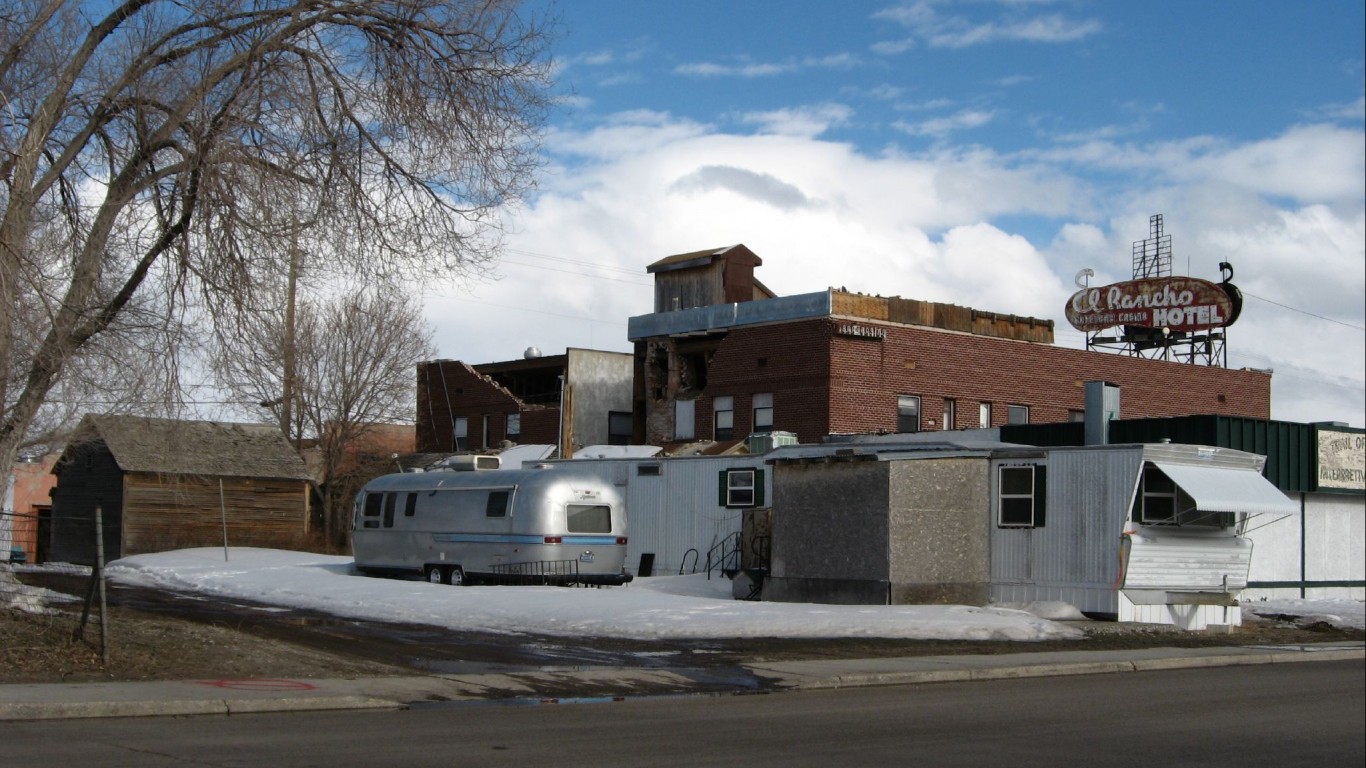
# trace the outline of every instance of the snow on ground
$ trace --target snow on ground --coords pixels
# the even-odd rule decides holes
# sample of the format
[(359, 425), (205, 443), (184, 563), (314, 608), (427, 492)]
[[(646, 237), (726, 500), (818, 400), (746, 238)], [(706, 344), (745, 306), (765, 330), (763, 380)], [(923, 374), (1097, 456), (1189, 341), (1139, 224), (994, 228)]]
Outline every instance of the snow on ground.
[(1304, 626), (1320, 623), (1343, 628), (1366, 629), (1366, 601), (1343, 598), (1322, 598), (1318, 599), (1273, 599), (1246, 601), (1242, 604), (1244, 614), (1251, 613), (1268, 618), (1293, 617), (1296, 624)]
[(209, 597), (246, 600), (283, 607), (308, 609), (353, 619), (419, 623), (459, 630), (644, 639), (687, 639), (761, 637), (814, 638), (889, 638), (955, 640), (1038, 640), (1078, 638), (1081, 631), (1020, 610), (966, 606), (857, 606), (752, 602), (732, 600), (730, 581), (701, 574), (641, 578), (624, 587), (594, 589), (530, 586), (448, 586), (361, 575), (355, 570), (352, 558), (275, 550), (244, 548), (220, 548), (203, 548), (134, 556), (110, 563), (105, 573), (117, 583), (197, 593)]
[[(360, 620), (421, 623), (459, 630), (646, 639), (690, 639), (760, 637), (817, 638), (888, 638), (954, 640), (1034, 640), (1080, 638), (1080, 630), (1056, 622), (1081, 618), (1070, 605), (1058, 603), (1013, 604), (1008, 606), (853, 606), (733, 601), (730, 581), (701, 574), (640, 579), (625, 587), (598, 589), (550, 587), (454, 587), (360, 575), (351, 558), (266, 549), (230, 548), (202, 548), (136, 556), (110, 563), (105, 573), (122, 584), (169, 589), (215, 599), (234, 600), (315, 611)], [(1271, 599), (1243, 602), (1246, 619), (1295, 617), (1300, 625), (1322, 622), (1345, 628), (1366, 629), (1366, 602), (1352, 599)]]

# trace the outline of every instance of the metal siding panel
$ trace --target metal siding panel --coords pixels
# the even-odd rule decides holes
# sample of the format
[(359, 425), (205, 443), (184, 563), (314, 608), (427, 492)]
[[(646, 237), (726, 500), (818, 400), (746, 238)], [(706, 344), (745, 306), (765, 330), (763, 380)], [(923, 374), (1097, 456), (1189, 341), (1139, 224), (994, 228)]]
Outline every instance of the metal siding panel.
[(1117, 576), (1120, 539), (1141, 460), (1141, 452), (1133, 448), (1062, 450), (1048, 452), (1048, 510), (1046, 527), (1024, 531), (992, 527), (992, 597), (1010, 595), (1010, 601), (1058, 600), (1068, 602), (1085, 611), (1108, 613), (1117, 611), (1113, 586)]
[[(768, 471), (761, 456), (728, 456), (720, 457), (578, 460), (572, 463), (606, 479), (619, 478), (620, 467), (626, 467), (625, 492), (628, 520), (627, 568), (635, 571), (642, 553), (654, 553), (654, 573), (661, 575), (676, 574), (684, 564), (684, 557), (689, 549), (697, 549), (697, 571), (705, 569), (708, 551), (726, 537), (741, 532), (743, 511), (726, 509), (717, 503), (717, 475), (721, 470), (731, 468), (751, 468), (763, 470), (764, 498), (772, 499), (772, 472)], [(641, 464), (658, 464), (662, 470), (659, 476), (640, 476), (636, 468)], [(692, 571), (690, 556), (687, 565)]]

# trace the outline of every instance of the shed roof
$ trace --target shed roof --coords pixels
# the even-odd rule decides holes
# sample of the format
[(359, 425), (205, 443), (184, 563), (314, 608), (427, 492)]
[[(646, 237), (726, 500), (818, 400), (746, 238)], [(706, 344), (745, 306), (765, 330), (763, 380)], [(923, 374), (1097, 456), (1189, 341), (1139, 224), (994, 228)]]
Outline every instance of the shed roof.
[(718, 258), (731, 254), (751, 258), (756, 265), (763, 264), (759, 257), (742, 244), (736, 244), (723, 247), (667, 256), (647, 266), (647, 272), (651, 273), (706, 265)]
[(78, 432), (78, 440), (98, 439), (106, 445), (119, 467), (126, 472), (308, 480), (310, 476), (303, 460), (275, 425), (176, 420), (134, 416), (89, 414), (84, 418)]

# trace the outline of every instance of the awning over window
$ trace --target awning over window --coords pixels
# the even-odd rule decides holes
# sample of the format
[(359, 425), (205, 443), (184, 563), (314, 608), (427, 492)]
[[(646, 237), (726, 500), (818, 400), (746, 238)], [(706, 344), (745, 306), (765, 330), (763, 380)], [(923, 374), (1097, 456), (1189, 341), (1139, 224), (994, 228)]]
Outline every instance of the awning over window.
[(1155, 461), (1151, 462), (1196, 502), (1196, 508), (1203, 512), (1236, 512), (1251, 515), (1269, 514), (1278, 518), (1299, 514), (1299, 504), (1289, 498), (1258, 472), (1225, 467), (1189, 465)]

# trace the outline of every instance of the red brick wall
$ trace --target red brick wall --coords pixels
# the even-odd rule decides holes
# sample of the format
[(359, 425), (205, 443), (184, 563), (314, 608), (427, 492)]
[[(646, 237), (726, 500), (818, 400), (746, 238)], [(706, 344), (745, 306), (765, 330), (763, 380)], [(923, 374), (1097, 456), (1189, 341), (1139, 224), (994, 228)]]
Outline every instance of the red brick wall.
[(942, 428), (944, 398), (957, 399), (957, 427), (977, 427), (979, 402), (992, 402), (992, 427), (1006, 423), (1008, 405), (1028, 405), (1030, 423), (1066, 422), (1069, 410), (1084, 409), (1084, 381), (1107, 380), (1120, 386), (1122, 417), (1133, 418), (1209, 414), (1265, 419), (1270, 417), (1270, 374), (1137, 358), (1129, 356), (888, 325), (885, 341), (835, 335), (832, 342), (831, 432), (896, 430), (896, 396), (902, 394), (921, 396), (921, 429)]
[(482, 448), (484, 415), (490, 415), (488, 442), (489, 447), (495, 447), (506, 438), (506, 415), (522, 412), (519, 443), (556, 443), (558, 432), (558, 408), (524, 405), (506, 390), (474, 371), (466, 364), (456, 361), (438, 361), (418, 366), (417, 387), (417, 452), (439, 452), (452, 450), (455, 418), (464, 416), (468, 421), (468, 444), (471, 449)]
[(733, 395), (736, 438), (751, 432), (751, 394), (765, 392), (774, 393), (774, 429), (795, 432), (801, 442), (813, 442), (832, 432), (891, 432), (897, 429), (897, 395), (918, 395), (921, 399), (921, 430), (942, 429), (944, 398), (957, 400), (957, 428), (977, 428), (979, 402), (992, 403), (992, 427), (1006, 423), (1008, 405), (1028, 405), (1031, 423), (1066, 422), (1069, 410), (1084, 409), (1084, 381), (1103, 380), (1120, 385), (1123, 418), (1210, 414), (1266, 419), (1270, 417), (1270, 374), (1208, 367), (917, 328), (860, 321), (857, 325), (886, 329), (886, 339), (836, 335), (836, 321), (819, 319), (732, 329), (713, 355), (705, 393), (697, 405), (697, 436), (704, 440), (712, 435), (712, 397)]
[[(12, 545), (23, 548), (29, 562), (36, 562), (38, 539), (38, 508), (51, 507), (51, 491), (56, 486), (57, 476), (50, 472), (61, 454), (52, 453), (33, 463), (15, 462), (13, 472), (13, 492)], [(0, 554), (0, 559), (9, 559), (10, 553)]]
[(698, 439), (709, 439), (712, 434), (713, 407), (712, 398), (729, 394), (734, 397), (734, 438), (743, 438), (752, 431), (752, 393), (773, 393), (774, 429), (796, 433), (799, 441), (817, 442), (826, 434), (830, 416), (829, 381), (831, 323), (818, 319), (765, 326), (746, 327), (732, 330), (714, 353), (708, 373), (708, 387), (697, 405)]

